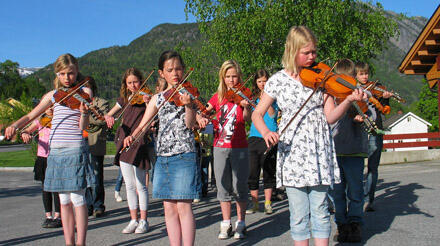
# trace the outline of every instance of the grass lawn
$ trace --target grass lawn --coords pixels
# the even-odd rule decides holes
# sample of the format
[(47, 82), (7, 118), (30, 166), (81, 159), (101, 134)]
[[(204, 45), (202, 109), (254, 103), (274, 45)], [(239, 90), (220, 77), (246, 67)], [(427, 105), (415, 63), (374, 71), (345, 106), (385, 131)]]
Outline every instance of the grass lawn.
[[(7, 152), (0, 152), (0, 167), (33, 167), (34, 165), (35, 160), (35, 156), (36, 155), (32, 154), (31, 150), (21, 150), (23, 151)], [(114, 142), (110, 141), (108, 142), (107, 143), (107, 155), (114, 155), (116, 152), (115, 146)]]
[(0, 167), (33, 167), (34, 165), (35, 159), (35, 155), (32, 154), (30, 150), (20, 150), (22, 151), (8, 152), (0, 152)]

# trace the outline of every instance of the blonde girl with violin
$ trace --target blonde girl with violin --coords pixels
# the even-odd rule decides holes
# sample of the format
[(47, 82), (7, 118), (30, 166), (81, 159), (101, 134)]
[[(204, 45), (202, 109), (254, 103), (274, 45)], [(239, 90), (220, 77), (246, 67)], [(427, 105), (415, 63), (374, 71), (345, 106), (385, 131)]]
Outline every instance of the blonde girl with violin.
[(192, 209), (192, 201), (199, 198), (200, 190), (200, 175), (196, 158), (195, 140), (192, 130), (196, 125), (196, 112), (189, 95), (185, 93), (171, 97), (175, 86), (183, 80), (185, 67), (184, 63), (180, 55), (174, 51), (165, 51), (160, 56), (158, 66), (159, 75), (166, 80), (167, 86), (165, 90), (153, 96), (148, 105), (142, 120), (138, 127), (124, 140), (124, 146), (130, 146), (138, 134), (142, 134), (143, 130), (154, 117), (158, 115), (159, 127), (156, 142), (156, 150), (157, 156), (153, 178), (153, 198), (162, 199), (165, 213), (165, 219), (170, 245), (193, 245), (195, 238), (195, 221)]
[[(148, 171), (150, 168), (150, 160), (148, 156), (148, 146), (149, 142), (146, 137), (142, 138), (138, 144), (134, 146), (130, 151), (121, 151), (124, 144), (124, 139), (132, 134), (141, 121), (148, 103), (151, 97), (147, 95), (140, 96), (140, 101), (133, 97), (141, 88), (143, 77), (141, 72), (135, 68), (128, 68), (125, 72), (122, 78), (120, 91), (120, 95), (115, 106), (104, 116), (108, 127), (112, 128), (115, 121), (114, 116), (117, 114), (124, 114), (118, 116), (123, 119), (121, 124), (117, 130), (115, 138), (116, 148), (117, 151), (114, 160), (114, 164), (120, 166), (123, 178), (125, 182), (127, 199), (131, 219), (128, 225), (121, 232), (125, 234), (136, 233), (146, 233), (148, 230), (147, 213), (148, 205), (148, 189), (146, 184), (148, 181)], [(138, 222), (138, 208), (140, 211), (140, 218)], [(134, 102), (139, 101), (140, 103)]]
[[(34, 122), (21, 133), (21, 137), (24, 143), (29, 143), (32, 139), (32, 133), (38, 130), (37, 135), (38, 133), (37, 157), (35, 161), (34, 170), (34, 180), (42, 182), (42, 193), (43, 207), (44, 205), (46, 219), (44, 221), (42, 225), (43, 228), (57, 228), (62, 226), (61, 222), (60, 207), (60, 203), (59, 196), (57, 192), (48, 192), (44, 191), (44, 181), (45, 173), (47, 166), (47, 157), (49, 154), (49, 139), (51, 127), (51, 121), (53, 114), (53, 108), (48, 108), (39, 120), (34, 120)], [(54, 210), (52, 209), (52, 205), (54, 205)], [(54, 212), (52, 215), (52, 210)]]
[[(268, 81), (264, 89), (264, 93), (252, 116), (253, 123), (264, 139), (268, 147), (278, 143), (276, 177), (277, 187), (285, 186), (289, 202), (291, 233), (295, 245), (309, 245), (310, 232), (314, 238), (316, 245), (328, 245), (331, 227), (327, 201), (327, 192), (330, 185), (340, 182), (340, 174), (337, 163), (334, 143), (330, 131), (329, 124), (334, 123), (343, 116), (353, 101), (358, 101), (366, 98), (366, 94), (359, 90), (355, 90), (339, 105), (335, 106), (333, 97), (319, 90), (314, 94), (292, 123), (288, 125), (293, 116), (314, 90), (303, 85), (300, 75), (302, 69), (313, 65), (317, 56), (317, 40), (311, 30), (304, 26), (293, 26), (287, 35), (282, 63), (284, 69), (274, 74)], [(279, 127), (280, 130), (287, 126), (286, 131), (281, 136), (276, 132), (269, 130), (264, 122), (263, 117), (275, 100), (283, 114)]]
[[(237, 104), (230, 101), (225, 97), (227, 91), (243, 83), (241, 69), (238, 63), (234, 60), (227, 60), (222, 65), (219, 72), (219, 84), (217, 92), (212, 97), (208, 103), (207, 111), (215, 110), (217, 121), (214, 121), (214, 168), (217, 190), (217, 197), (220, 203), (222, 214), (222, 220), (220, 224), (220, 232), (218, 236), (219, 239), (227, 239), (233, 235), (235, 239), (242, 239), (246, 237), (246, 232), (245, 217), (249, 191), (247, 182), (249, 175), (248, 144), (246, 139), (245, 122), (250, 121), (251, 113), (250, 104), (244, 99)], [(235, 224), (235, 233), (232, 235), (231, 212), (231, 200), (235, 196), (238, 219)]]
[[(65, 240), (66, 245), (85, 245), (88, 220), (88, 214), (85, 193), (86, 187), (95, 185), (95, 178), (92, 167), (89, 161), (89, 156), (88, 145), (82, 136), (82, 131), (89, 125), (89, 114), (88, 107), (81, 102), (79, 108), (75, 109), (70, 103), (66, 104), (59, 98), (56, 93), (60, 91), (69, 89), (77, 84), (80, 76), (78, 68), (78, 61), (70, 54), (65, 54), (58, 57), (54, 64), (54, 71), (56, 75), (54, 82), (56, 89), (45, 94), (39, 104), (28, 114), (21, 118), (6, 129), (6, 137), (9, 138), (15, 133), (16, 129), (23, 127), (28, 121), (35, 118), (42, 113), (53, 104), (53, 115), (49, 141), (49, 146), (50, 150), (47, 161), (47, 168), (45, 174), (44, 187), (44, 191), (53, 192), (59, 192), (61, 208), (61, 216)], [(92, 98), (92, 93), (89, 88), (84, 87), (78, 90)], [(75, 224), (77, 236), (75, 243)]]

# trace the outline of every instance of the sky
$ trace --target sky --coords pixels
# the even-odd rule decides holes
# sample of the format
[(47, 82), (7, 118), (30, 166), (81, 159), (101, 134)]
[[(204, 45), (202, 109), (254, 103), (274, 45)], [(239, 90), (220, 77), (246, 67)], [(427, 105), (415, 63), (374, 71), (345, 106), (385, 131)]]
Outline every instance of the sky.
[[(180, 0), (71, 0), (0, 0), (0, 62), (11, 60), (19, 63), (21, 67), (42, 67), (54, 62), (59, 55), (66, 53), (70, 53), (77, 57), (81, 57), (89, 52), (99, 49), (117, 45), (127, 45), (133, 40), (146, 33), (156, 26), (163, 23), (183, 23), (196, 21), (193, 16), (186, 17), (184, 10), (186, 1)], [(404, 13), (408, 16), (423, 16), (429, 19), (439, 4), (438, 0), (379, 0), (385, 9), (400, 13)]]

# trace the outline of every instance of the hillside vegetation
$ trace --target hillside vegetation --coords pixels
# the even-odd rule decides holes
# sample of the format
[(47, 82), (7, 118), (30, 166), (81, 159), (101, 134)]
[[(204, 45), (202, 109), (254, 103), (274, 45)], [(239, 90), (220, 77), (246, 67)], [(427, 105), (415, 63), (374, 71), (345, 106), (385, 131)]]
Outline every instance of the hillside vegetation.
[[(188, 24), (162, 24), (155, 27), (149, 32), (134, 40), (128, 46), (114, 46), (93, 51), (79, 58), (80, 70), (82, 74), (93, 76), (97, 82), (100, 96), (112, 100), (118, 97), (121, 77), (125, 70), (130, 67), (136, 67), (148, 74), (152, 69), (157, 69), (157, 60), (162, 51), (178, 47), (190, 47), (196, 49), (201, 46), (202, 38), (196, 23), (190, 23)], [(389, 40), (389, 49), (385, 50), (372, 64), (374, 72), (372, 79), (377, 79), (390, 88), (400, 93), (401, 96), (407, 99), (407, 105), (417, 100), (422, 83), (422, 76), (406, 76), (398, 72), (398, 66), (425, 24), (428, 19), (421, 17), (408, 18), (403, 16), (400, 20), (395, 13), (389, 12), (389, 17), (396, 19), (399, 26), (400, 34), (399, 38)], [(42, 84), (47, 88), (52, 88), (51, 82), (54, 77), (52, 63), (31, 76), (37, 77)], [(202, 91), (206, 88), (200, 88), (204, 95), (212, 95), (215, 91)], [(150, 80), (150, 86), (156, 80), (154, 78)], [(189, 67), (195, 66), (195, 64), (185, 64)], [(208, 90), (214, 90), (214, 86)]]

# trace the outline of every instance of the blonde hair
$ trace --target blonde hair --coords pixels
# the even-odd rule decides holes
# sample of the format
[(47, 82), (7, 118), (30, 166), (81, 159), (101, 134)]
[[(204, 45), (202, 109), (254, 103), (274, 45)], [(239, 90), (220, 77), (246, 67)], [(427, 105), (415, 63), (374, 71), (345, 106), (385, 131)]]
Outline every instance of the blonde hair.
[(317, 44), (317, 39), (313, 33), (308, 27), (304, 26), (293, 26), (289, 31), (286, 40), (284, 53), (282, 59), (282, 64), (285, 69), (294, 73), (298, 74), (298, 67), (296, 63), (296, 57), (299, 50), (308, 44), (311, 43), (316, 46)]
[(143, 78), (143, 76), (141, 72), (136, 68), (133, 67), (126, 70), (122, 78), (120, 92), (120, 98), (121, 96), (124, 100), (124, 102), (128, 102), (129, 93), (129, 89), (127, 87), (126, 80), (128, 76), (132, 75), (137, 77), (142, 84)]
[(217, 92), (218, 94), (218, 98), (219, 104), (223, 99), (225, 94), (228, 89), (226, 84), (225, 83), (225, 79), (227, 70), (234, 67), (238, 75), (239, 83), (242, 83), (242, 72), (240, 66), (235, 60), (231, 59), (232, 60), (226, 60), (222, 65), (219, 71), (219, 84)]
[(355, 75), (355, 66), (354, 62), (349, 59), (345, 58), (340, 60), (339, 61), (334, 69), (335, 73), (342, 74), (354, 77)]
[[(79, 80), (79, 69), (78, 62), (74, 56), (68, 53), (67, 53), (58, 57), (53, 66), (55, 74), (65, 69), (72, 68), (76, 69), (77, 75), (76, 79)], [(63, 87), (60, 80), (59, 80), (58, 76), (56, 76), (53, 82), (55, 89), (57, 89)]]
[(161, 77), (158, 77), (156, 84), (156, 92), (155, 92), (156, 94), (161, 92), (165, 90), (167, 87), (167, 83), (165, 79)]
[(369, 73), (369, 65), (367, 63), (361, 62), (357, 62), (355, 65), (355, 72), (356, 74), (360, 72), (364, 72)]

